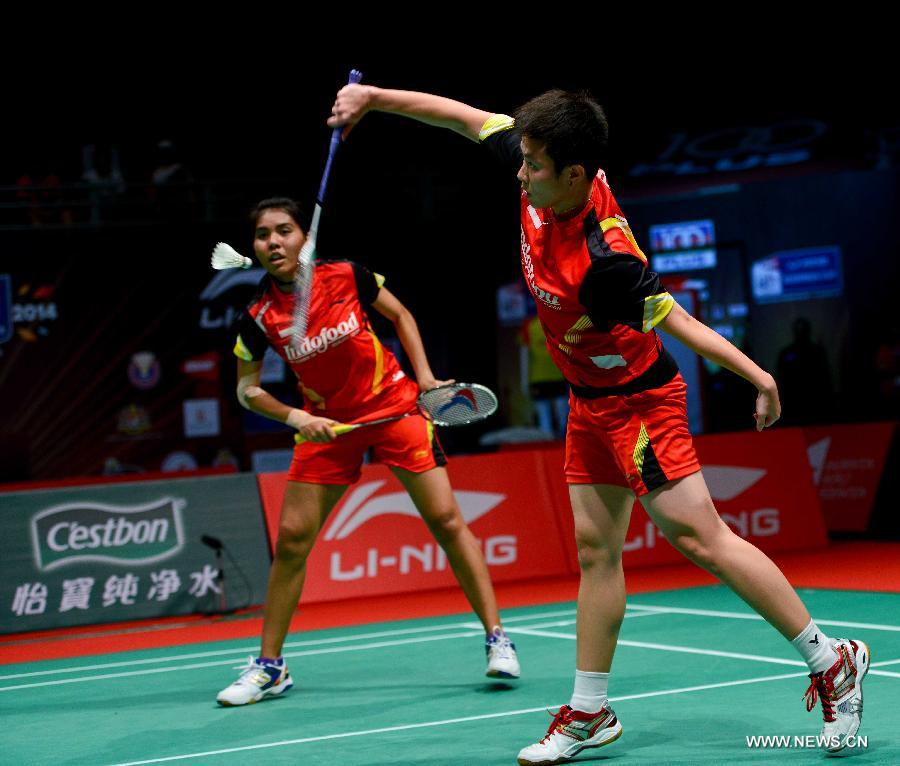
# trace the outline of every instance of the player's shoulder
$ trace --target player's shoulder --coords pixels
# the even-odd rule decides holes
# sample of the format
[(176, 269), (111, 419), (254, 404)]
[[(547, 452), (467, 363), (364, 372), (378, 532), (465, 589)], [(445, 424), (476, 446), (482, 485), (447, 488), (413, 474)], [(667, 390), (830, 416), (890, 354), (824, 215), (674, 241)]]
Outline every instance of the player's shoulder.
[(359, 265), (348, 259), (321, 259), (316, 261), (316, 273), (321, 277), (353, 275), (354, 269)]

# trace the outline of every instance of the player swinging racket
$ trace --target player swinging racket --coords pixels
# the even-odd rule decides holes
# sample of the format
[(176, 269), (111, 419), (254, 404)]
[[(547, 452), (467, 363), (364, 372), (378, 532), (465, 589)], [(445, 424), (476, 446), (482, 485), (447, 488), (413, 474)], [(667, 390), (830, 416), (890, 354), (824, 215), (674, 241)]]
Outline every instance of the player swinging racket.
[(773, 424), (781, 415), (775, 380), (729, 342), (678, 307), (649, 268), (600, 168), (607, 142), (607, 122), (601, 107), (586, 95), (551, 90), (520, 107), (515, 119), (434, 95), (356, 85), (339, 91), (328, 125), (350, 127), (371, 110), (390, 112), (449, 129), (482, 143), (515, 169), (520, 183), (521, 261), (554, 359), (572, 386), (565, 469), (575, 524), (581, 574), (578, 604), (576, 676), (572, 701), (557, 712), (544, 738), (519, 752), (519, 764), (556, 764), (589, 747), (598, 747), (619, 738), (622, 728), (607, 698), (609, 673), (626, 602), (621, 556), (635, 495), (668, 540), (683, 554), (717, 576), (789, 640), (809, 665), (811, 682), (806, 694), (809, 711), (821, 699), (826, 750), (842, 750), (859, 727), (862, 711), (861, 683), (869, 665), (869, 649), (863, 641), (829, 638), (811, 619), (808, 610), (773, 562), (750, 543), (734, 534), (717, 514), (699, 467), (687, 425), (684, 382), (654, 329), (660, 327), (698, 353), (750, 381), (758, 390), (755, 415), (757, 431)]
[[(325, 519), (348, 487), (360, 478), (364, 453), (371, 447), (375, 459), (388, 464), (407, 491), (438, 543), (442, 546), (455, 575), (486, 631), (487, 676), (516, 679), (520, 672), (514, 646), (503, 631), (488, 570), (477, 542), (465, 523), (451, 489), (442, 451), (432, 426), (415, 408), (418, 392), (443, 384), (431, 372), (414, 317), (382, 284), (383, 278), (350, 261), (315, 261), (307, 336), (296, 348), (292, 345), (293, 279), (305, 235), (301, 227), (302, 215), (296, 203), (283, 197), (261, 201), (252, 212), (255, 255), (267, 273), (238, 324), (239, 333), (234, 351), (238, 358), (238, 399), (246, 409), (295, 427), (306, 441), (294, 447), (265, 607), (260, 656), (253, 659), (237, 680), (216, 696), (221, 705), (244, 705), (287, 690), (293, 685), (281, 652), (290, 621), (301, 595), (307, 558)], [(260, 387), (262, 359), (269, 345), (291, 366), (303, 395), (304, 409), (295, 409), (275, 399)], [(397, 361), (372, 332), (366, 313), (372, 308), (391, 320), (415, 371), (417, 383), (405, 376)], [(334, 424), (401, 415), (413, 411), (416, 415), (361, 429), (336, 437)]]

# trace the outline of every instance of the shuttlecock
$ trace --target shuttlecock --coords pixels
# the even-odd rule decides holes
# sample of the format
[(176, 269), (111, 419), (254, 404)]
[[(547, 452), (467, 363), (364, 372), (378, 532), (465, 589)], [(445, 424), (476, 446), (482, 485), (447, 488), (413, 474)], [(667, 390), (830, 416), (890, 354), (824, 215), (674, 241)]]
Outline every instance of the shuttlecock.
[(249, 258), (243, 256), (236, 251), (229, 245), (223, 242), (219, 242), (214, 249), (212, 253), (211, 260), (212, 267), (217, 270), (236, 268), (248, 269), (253, 265), (253, 261)]

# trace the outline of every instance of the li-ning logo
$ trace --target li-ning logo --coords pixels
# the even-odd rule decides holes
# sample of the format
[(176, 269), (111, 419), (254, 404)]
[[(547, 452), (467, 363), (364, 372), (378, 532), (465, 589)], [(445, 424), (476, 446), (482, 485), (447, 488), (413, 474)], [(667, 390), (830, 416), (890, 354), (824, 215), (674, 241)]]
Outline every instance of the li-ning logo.
[(32, 542), (36, 566), (42, 571), (49, 571), (75, 562), (100, 561), (116, 563), (147, 564), (164, 560), (178, 553), (185, 546), (181, 511), (187, 504), (185, 500), (167, 497), (150, 503), (136, 506), (116, 506), (97, 503), (71, 503), (50, 508), (36, 514), (31, 521)]
[[(297, 349), (289, 343), (285, 348), (286, 354), (290, 361), (302, 361), (309, 357), (325, 352), (328, 348), (339, 343), (358, 332), (360, 325), (356, 313), (352, 312), (347, 320), (340, 322), (334, 327), (324, 327), (317, 335), (304, 337)], [(286, 337), (292, 333), (290, 328), (279, 333), (282, 337)]]
[[(707, 465), (702, 469), (711, 497), (715, 500), (730, 501), (747, 491), (765, 476), (767, 472), (763, 469), (715, 465)], [(751, 511), (742, 511), (738, 513), (720, 513), (722, 520), (729, 524), (742, 538), (776, 536), (781, 530), (779, 512), (777, 508), (762, 508)], [(627, 540), (624, 545), (624, 550), (628, 552), (645, 548), (655, 548), (658, 538), (663, 536), (648, 519), (642, 534), (638, 534)]]
[[(388, 553), (373, 547), (367, 549), (362, 561), (348, 566), (342, 558), (342, 551), (336, 550), (330, 554), (330, 580), (335, 581), (352, 581), (364, 578), (376, 578), (382, 570), (391, 570), (394, 574), (407, 575), (416, 570), (427, 573), (444, 571), (447, 567), (446, 555), (436, 543), (427, 543), (421, 546), (401, 544)], [(325, 541), (336, 541), (345, 539), (370, 520), (382, 515), (395, 514), (419, 518), (419, 514), (408, 494), (404, 492), (388, 493), (373, 499), (373, 495), (387, 482), (379, 480), (360, 485), (350, 495), (324, 534)], [(464, 521), (470, 523), (483, 516), (501, 503), (507, 496), (497, 493), (456, 490), (454, 494), (459, 504)], [(517, 561), (517, 537), (509, 535), (496, 535), (482, 541), (486, 563), (490, 565), (506, 565)]]
[[(374, 499), (368, 500), (386, 483), (383, 479), (359, 485), (351, 494), (325, 533), (324, 540), (337, 540), (344, 539), (370, 519), (387, 514), (396, 514), (416, 517), (420, 515), (409, 496), (406, 492), (389, 493)], [(506, 496), (498, 493), (455, 490), (454, 494), (459, 504), (463, 518), (468, 525), (486, 514), (504, 500)]]
[(440, 406), (437, 412), (438, 418), (457, 407), (462, 407), (472, 412), (479, 412), (478, 404), (474, 394), (470, 389), (462, 389), (454, 394), (452, 398)]
[(535, 279), (533, 263), (530, 254), (531, 250), (531, 246), (526, 239), (524, 227), (520, 228), (521, 253), (522, 261), (527, 281), (532, 291), (533, 295), (545, 305), (552, 309), (557, 310), (561, 309), (559, 297), (537, 286)]

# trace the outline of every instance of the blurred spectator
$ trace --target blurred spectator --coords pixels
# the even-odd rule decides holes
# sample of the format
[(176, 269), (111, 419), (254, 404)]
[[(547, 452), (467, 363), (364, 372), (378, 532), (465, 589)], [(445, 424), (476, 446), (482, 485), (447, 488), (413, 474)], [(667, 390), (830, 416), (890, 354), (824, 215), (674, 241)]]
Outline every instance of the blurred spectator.
[(900, 417), (900, 326), (893, 326), (886, 330), (882, 336), (876, 351), (876, 365), (881, 401), (879, 408), (878, 417), (889, 417), (896, 418)]
[(779, 352), (777, 366), (777, 378), (783, 411), (782, 420), (784, 425), (806, 425), (835, 421), (832, 381), (826, 352), (824, 348), (813, 341), (810, 321), (804, 317), (798, 317), (793, 324), (794, 341)]
[(537, 317), (532, 317), (523, 324), (520, 337), (521, 349), (521, 376), (523, 393), (530, 397), (535, 409), (538, 427), (559, 440), (565, 437), (569, 407), (568, 402), (568, 385), (562, 374), (553, 362), (546, 345), (546, 339)]
[(159, 141), (156, 145), (154, 167), (151, 176), (152, 185), (150, 191), (151, 197), (155, 204), (159, 216), (167, 220), (187, 221), (193, 218), (196, 199), (193, 186), (194, 180), (191, 171), (185, 163), (178, 147), (169, 139)]
[(72, 224), (73, 214), (71, 208), (65, 205), (60, 188), (62, 179), (51, 169), (43, 170), (35, 169), (20, 176), (16, 182), (16, 199), (25, 209), (27, 222), (34, 226), (41, 226), (51, 224)]
[(96, 225), (109, 216), (109, 208), (116, 198), (124, 192), (126, 187), (121, 168), (119, 150), (115, 145), (96, 142), (82, 145), (82, 173), (81, 178), (88, 186), (88, 193), (90, 204), (90, 222)]

